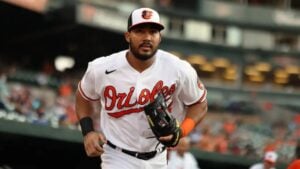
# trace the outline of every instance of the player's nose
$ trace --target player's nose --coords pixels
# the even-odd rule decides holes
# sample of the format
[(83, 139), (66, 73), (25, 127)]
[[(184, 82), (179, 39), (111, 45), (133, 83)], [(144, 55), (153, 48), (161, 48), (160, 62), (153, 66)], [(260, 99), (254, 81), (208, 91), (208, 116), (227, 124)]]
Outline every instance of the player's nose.
[(150, 41), (152, 39), (152, 35), (149, 31), (145, 31), (143, 35), (144, 38), (142, 39), (145, 41)]

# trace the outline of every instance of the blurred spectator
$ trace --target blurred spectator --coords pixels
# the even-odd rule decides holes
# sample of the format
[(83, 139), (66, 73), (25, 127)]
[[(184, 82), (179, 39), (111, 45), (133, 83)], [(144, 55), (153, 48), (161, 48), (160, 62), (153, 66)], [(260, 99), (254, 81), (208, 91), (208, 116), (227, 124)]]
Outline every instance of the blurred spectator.
[(198, 125), (197, 125), (194, 130), (190, 133), (189, 137), (190, 139), (190, 143), (192, 147), (196, 146), (198, 143), (201, 137), (202, 124)]
[(68, 97), (72, 96), (73, 93), (74, 95), (72, 85), (68, 80), (66, 80), (60, 85), (58, 91), (59, 89), (59, 95), (63, 97)]
[(267, 152), (266, 152), (264, 156), (263, 161), (262, 163), (258, 163), (251, 166), (250, 169), (275, 169), (276, 162), (278, 157), (277, 153), (273, 151), (269, 151)]
[(5, 67), (2, 65), (0, 65), (0, 109), (2, 109), (6, 110), (7, 108), (6, 106), (8, 101), (9, 93), (6, 81), (7, 77), (6, 78)]
[(215, 139), (216, 140), (215, 151), (219, 153), (224, 154), (228, 153), (228, 146), (229, 134), (225, 133), (220, 133), (220, 135), (219, 133)]
[(272, 140), (268, 142), (267, 142), (264, 147), (263, 151), (265, 152), (272, 151), (276, 151), (278, 149), (280, 142), (277, 140)]
[(257, 153), (255, 147), (254, 149), (253, 145), (250, 144), (246, 144), (245, 147), (245, 156), (250, 157), (257, 157)]
[(236, 122), (234, 118), (232, 117), (230, 117), (226, 119), (223, 125), (224, 130), (226, 134), (230, 135), (234, 132), (235, 132), (237, 125), (236, 127)]
[(202, 131), (202, 133), (199, 141), (197, 145), (195, 146), (201, 150), (210, 152), (214, 152), (215, 150), (215, 140), (212, 133), (211, 132), (210, 126), (205, 126)]
[(295, 158), (289, 165), (287, 169), (299, 169), (300, 167), (300, 140), (298, 140), (297, 146), (295, 150)]
[(190, 147), (190, 141), (188, 137), (183, 137), (179, 142), (176, 148), (170, 152), (168, 161), (168, 165), (167, 169), (199, 169), (198, 166), (197, 162), (194, 156), (188, 151)]
[(32, 113), (30, 114), (29, 121), (34, 124), (45, 125), (49, 125), (49, 114), (47, 114), (45, 106), (45, 100), (44, 100), (40, 98), (34, 98), (32, 101)]
[(25, 115), (25, 116), (30, 114), (31, 113), (32, 103), (32, 98), (30, 89), (28, 87), (20, 85), (16, 85), (11, 91), (11, 94), (9, 100), (14, 106), (14, 111), (15, 111), (21, 115)]

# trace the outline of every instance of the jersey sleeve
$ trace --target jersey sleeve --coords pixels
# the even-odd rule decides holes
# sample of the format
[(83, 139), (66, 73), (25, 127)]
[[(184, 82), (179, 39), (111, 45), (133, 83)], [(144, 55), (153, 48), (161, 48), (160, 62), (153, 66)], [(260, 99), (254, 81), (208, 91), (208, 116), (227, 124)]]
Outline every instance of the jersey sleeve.
[(78, 89), (82, 97), (89, 101), (96, 101), (100, 98), (96, 91), (95, 84), (95, 75), (93, 67), (93, 64), (90, 62), (86, 71), (83, 77), (79, 83), (78, 85)]
[(191, 105), (192, 105), (198, 102), (202, 102), (206, 100), (207, 91), (204, 86), (202, 82), (200, 80), (195, 70), (188, 62), (184, 62), (184, 69), (182, 69), (181, 78), (181, 90), (179, 94), (180, 99), (182, 100), (184, 104), (188, 106)]

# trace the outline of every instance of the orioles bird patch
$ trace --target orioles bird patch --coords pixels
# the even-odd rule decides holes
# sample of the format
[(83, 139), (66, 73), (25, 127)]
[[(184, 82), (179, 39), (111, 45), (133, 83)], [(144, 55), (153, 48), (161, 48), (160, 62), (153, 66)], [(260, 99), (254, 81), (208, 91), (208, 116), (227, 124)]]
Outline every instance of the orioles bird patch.
[(145, 11), (142, 11), (142, 18), (146, 19), (150, 19), (152, 16), (152, 11), (147, 10), (143, 10)]

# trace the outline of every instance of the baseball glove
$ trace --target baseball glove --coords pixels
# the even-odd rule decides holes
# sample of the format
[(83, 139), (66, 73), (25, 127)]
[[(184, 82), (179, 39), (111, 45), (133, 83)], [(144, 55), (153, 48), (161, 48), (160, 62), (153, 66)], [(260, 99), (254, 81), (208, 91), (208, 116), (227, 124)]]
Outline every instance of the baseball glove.
[[(167, 109), (167, 106), (165, 102), (164, 97), (162, 93), (159, 93), (156, 99), (151, 103), (144, 107), (144, 111), (151, 129), (155, 136), (158, 141), (167, 147), (175, 147), (178, 143), (180, 139), (182, 131), (181, 130), (179, 123), (176, 118), (175, 118), (171, 115)], [(158, 139), (162, 136), (167, 136), (169, 135), (173, 135), (172, 139), (169, 141), (161, 141)]]

